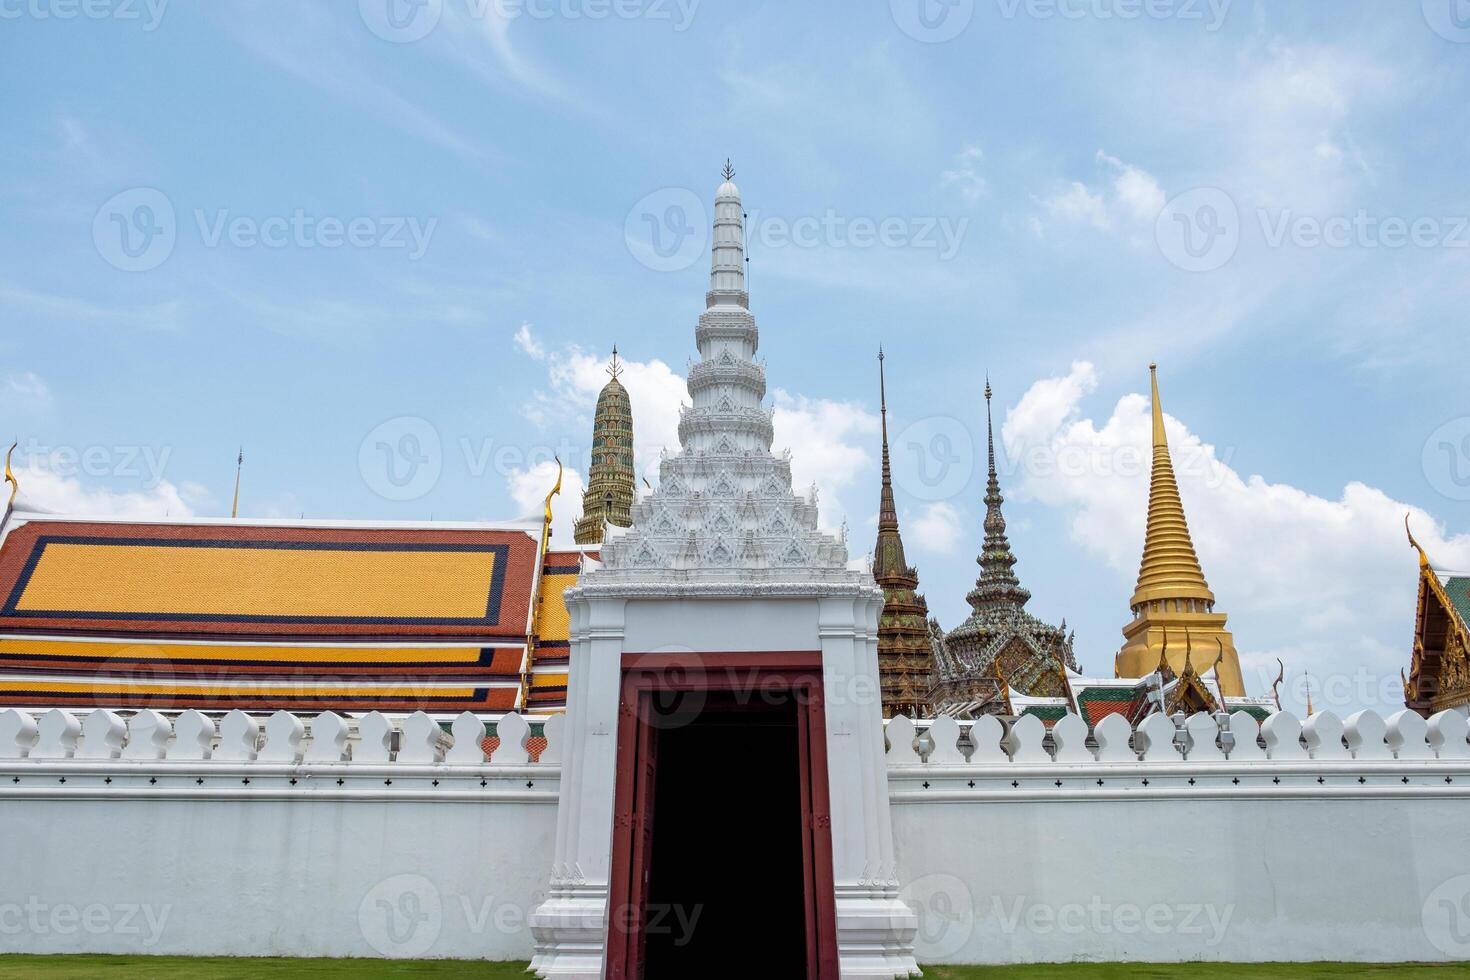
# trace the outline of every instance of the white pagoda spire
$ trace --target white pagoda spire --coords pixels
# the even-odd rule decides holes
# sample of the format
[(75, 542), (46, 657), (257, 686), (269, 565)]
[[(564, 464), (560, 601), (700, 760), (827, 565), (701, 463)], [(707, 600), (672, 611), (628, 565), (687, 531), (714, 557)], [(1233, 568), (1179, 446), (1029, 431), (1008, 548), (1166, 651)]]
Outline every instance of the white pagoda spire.
[(711, 283), (707, 298), (707, 307), (728, 306), (748, 307), (748, 295), (745, 288), (744, 215), (738, 187), (733, 183), (734, 171), (728, 160), (723, 172), (725, 181), (717, 191), (712, 246)]
[(688, 385), (691, 404), (683, 410), (679, 428), (681, 452), (666, 457), (660, 467), (660, 488), (634, 506), (630, 531), (610, 534), (603, 550), (604, 572), (631, 578), (657, 568), (678, 573), (677, 577), (753, 578), (778, 581), (838, 578), (847, 581), (847, 548), (840, 539), (819, 531), (815, 496), (805, 499), (793, 493), (790, 460), (773, 454), (773, 412), (765, 406), (765, 363), (756, 360), (760, 334), (745, 291), (743, 205), (728, 161), (715, 197), (710, 288), (694, 336), (700, 357), (689, 366)]

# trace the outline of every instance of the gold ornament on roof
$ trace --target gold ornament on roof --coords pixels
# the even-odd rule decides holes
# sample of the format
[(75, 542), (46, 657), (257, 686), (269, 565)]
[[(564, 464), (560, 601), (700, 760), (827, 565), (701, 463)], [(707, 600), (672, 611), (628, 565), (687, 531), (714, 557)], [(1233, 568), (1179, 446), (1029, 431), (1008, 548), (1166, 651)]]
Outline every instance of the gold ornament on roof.
[(18, 445), (17, 439), (6, 453), (4, 476), (5, 482), (11, 485), (11, 489), (6, 508), (12, 507), (19, 491), (19, 483), (12, 470), (12, 460), (13, 454)]

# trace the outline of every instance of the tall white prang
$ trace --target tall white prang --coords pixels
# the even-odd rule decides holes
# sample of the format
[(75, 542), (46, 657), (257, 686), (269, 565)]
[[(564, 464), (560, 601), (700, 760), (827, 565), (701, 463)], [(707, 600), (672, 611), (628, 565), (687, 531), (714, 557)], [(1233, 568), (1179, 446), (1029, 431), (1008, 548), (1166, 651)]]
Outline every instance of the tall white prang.
[[(688, 389), (692, 404), (682, 411), (679, 450), (661, 460), (659, 487), (634, 506), (630, 529), (610, 528), (600, 559), (566, 595), (572, 622), (567, 719), (555, 858), (547, 900), (531, 917), (538, 952), (532, 966), (542, 977), (593, 980), (605, 974), (622, 665), (626, 654), (673, 654), (697, 665), (715, 654), (770, 654), (773, 663), (796, 650), (820, 656), (827, 755), (838, 964), (841, 977), (905, 977), (918, 974), (913, 948), (919, 920), (898, 895), (877, 659), (878, 622), (885, 598), (868, 571), (850, 568), (845, 539), (819, 530), (816, 490), (804, 497), (793, 492), (790, 454), (773, 454), (773, 412), (765, 406), (766, 366), (756, 358), (760, 340), (745, 284), (744, 217), (740, 194), (728, 171), (715, 199), (710, 285), (694, 336), (700, 359), (689, 367)], [(749, 909), (752, 948), (759, 948), (762, 916), (782, 914), (779, 901)]]
[(694, 338), (701, 358), (690, 366), (688, 388), (692, 405), (683, 409), (679, 429), (681, 450), (661, 460), (659, 488), (634, 507), (632, 529), (612, 531), (602, 553), (604, 567), (597, 582), (806, 582), (867, 583), (867, 576), (849, 571), (846, 541), (820, 531), (815, 490), (807, 499), (793, 493), (790, 456), (773, 454), (773, 412), (764, 406), (766, 379), (764, 363), (756, 360), (760, 334), (745, 289), (744, 214), (738, 187), (727, 179), (716, 194), (710, 286)]

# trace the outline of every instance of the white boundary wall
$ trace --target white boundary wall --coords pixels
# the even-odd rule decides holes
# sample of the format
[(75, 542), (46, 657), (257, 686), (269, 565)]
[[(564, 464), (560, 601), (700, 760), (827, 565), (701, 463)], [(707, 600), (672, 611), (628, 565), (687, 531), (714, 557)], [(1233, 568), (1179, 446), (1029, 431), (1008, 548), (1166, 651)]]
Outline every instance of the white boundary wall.
[(429, 717), (418, 714), (396, 725), (375, 714), (362, 719), (356, 739), (336, 715), (321, 715), (309, 724), (282, 712), (265, 723), (235, 712), (219, 727), (195, 712), (180, 717), (176, 727), (150, 711), (124, 722), (111, 712), (92, 712), (84, 721), (56, 710), (39, 720), (11, 711), (0, 713), (0, 952), (427, 958), (529, 960), (533, 952), (527, 917), (542, 899), (553, 852), (559, 781), (559, 719), (548, 723), (549, 748), (530, 764), (525, 720), (511, 716), (498, 724), (502, 745), (488, 763), (479, 745), (483, 722), (461, 717), (452, 743)]
[[(889, 723), (887, 761), (899, 880), (919, 919), (920, 962), (1470, 960), (1470, 748), (1465, 717), (1398, 715), (1385, 722), (1369, 711), (1351, 718), (1274, 716), (1260, 731), (1249, 718), (1150, 718), (1134, 733), (1120, 718), (1104, 721), (1092, 738), (1074, 717), (1048, 732), (1033, 718), (1006, 731), (993, 718), (962, 726), (952, 720)], [(530, 959), (535, 952), (527, 919), (544, 897), (553, 859), (565, 719), (548, 721), (548, 748), (531, 764), (523, 719), (501, 721), (502, 748), (488, 761), (479, 748), (480, 720), (462, 717), (451, 741), (430, 718), (363, 718), (354, 733), (334, 714), (304, 721), (280, 712), (264, 723), (235, 712), (219, 726), (191, 712), (172, 723), (148, 711), (125, 722), (103, 710), (79, 719), (58, 710), (41, 718), (0, 711), (0, 952)]]
[(948, 718), (937, 722), (918, 740), (908, 719), (896, 719), (887, 729), (898, 868), (906, 899), (920, 912), (919, 960), (930, 963), (1011, 963), (1086, 960), (1162, 962), (1209, 961), (1437, 961), (1470, 959), (1470, 749), (1462, 716), (1438, 716), (1429, 723), (1407, 712), (1385, 722), (1370, 711), (1343, 723), (1326, 713), (1302, 726), (1289, 714), (1270, 718), (1258, 745), (1255, 721), (1241, 715), (1227, 723), (1241, 743), (1226, 759), (1216, 719), (1197, 715), (1181, 730), (1168, 718), (1152, 717), (1134, 734), (1120, 717), (1103, 722), (1092, 745), (1079, 718), (1063, 721), (1050, 738), (1036, 719), (1025, 719), (1003, 740), (999, 721), (982, 719), (963, 750), (955, 741), (961, 727)]

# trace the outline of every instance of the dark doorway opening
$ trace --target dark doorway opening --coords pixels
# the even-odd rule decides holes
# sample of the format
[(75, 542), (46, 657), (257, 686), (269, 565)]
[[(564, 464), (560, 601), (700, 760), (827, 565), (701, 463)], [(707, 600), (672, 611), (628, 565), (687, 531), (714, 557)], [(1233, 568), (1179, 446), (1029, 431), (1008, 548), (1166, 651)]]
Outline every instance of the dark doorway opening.
[(729, 694), (712, 696), (697, 718), (686, 725), (659, 730), (644, 971), (645, 980), (682, 980), (693, 977), (773, 975), (806, 978), (807, 954), (798, 719), (796, 704), (740, 704)]
[(610, 980), (648, 980), (760, 976), (837, 980), (838, 966), (826, 725), (820, 652), (703, 653), (696, 658), (676, 653), (624, 653), (605, 975)]

